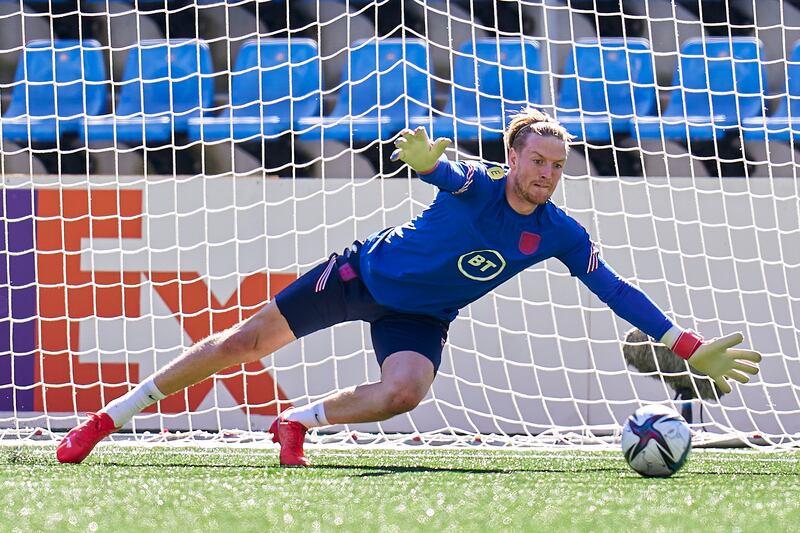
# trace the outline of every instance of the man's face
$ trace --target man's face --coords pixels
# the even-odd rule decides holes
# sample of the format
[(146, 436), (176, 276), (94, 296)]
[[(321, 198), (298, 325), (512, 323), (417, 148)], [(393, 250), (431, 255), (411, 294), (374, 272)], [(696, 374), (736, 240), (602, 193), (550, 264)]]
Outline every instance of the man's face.
[(567, 154), (566, 143), (562, 140), (551, 135), (543, 136), (533, 133), (528, 135), (524, 145), (520, 151), (510, 148), (508, 160), (510, 169), (506, 191), (511, 207), (520, 212), (532, 212), (535, 207), (546, 202), (552, 195), (560, 181)]

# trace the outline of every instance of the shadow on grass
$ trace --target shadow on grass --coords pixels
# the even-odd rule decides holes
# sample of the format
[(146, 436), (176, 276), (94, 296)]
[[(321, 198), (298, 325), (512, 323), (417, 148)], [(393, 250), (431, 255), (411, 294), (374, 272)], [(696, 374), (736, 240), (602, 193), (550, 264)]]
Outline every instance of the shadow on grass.
[(581, 469), (535, 468), (485, 468), (453, 467), (443, 466), (439, 467), (413, 466), (369, 466), (347, 465), (334, 465), (327, 464), (314, 466), (313, 468), (345, 471), (349, 470), (362, 471), (353, 473), (351, 477), (375, 477), (398, 474), (441, 473), (455, 473), (488, 475), (530, 473), (575, 473), (598, 472), (609, 472), (620, 471), (620, 468), (610, 467), (585, 468)]
[[(644, 482), (657, 482), (662, 479), (666, 480), (671, 478), (647, 478), (640, 476), (625, 466), (613, 467), (553, 468), (530, 468), (508, 469), (477, 468), (400, 466), (360, 466), (323, 465), (311, 467), (314, 469), (347, 470), (355, 470), (361, 472), (355, 472), (348, 477), (356, 478), (379, 477), (390, 475), (403, 474), (436, 473), (456, 473), (486, 475), (533, 474), (570, 474), (583, 475), (593, 473), (615, 473), (625, 478), (638, 479)], [(695, 471), (685, 470), (675, 476), (677, 477), (694, 476), (715, 477), (732, 475), (793, 477), (800, 476), (800, 473), (756, 471), (747, 472), (743, 471), (732, 472), (718, 471)]]
[[(92, 467), (148, 468), (178, 469), (189, 468), (271, 470), (291, 470), (315, 472), (319, 473), (326, 470), (340, 472), (344, 475), (351, 471), (350, 477), (375, 477), (400, 474), (441, 473), (454, 473), (488, 475), (529, 473), (574, 473), (578, 474), (592, 472), (625, 472), (624, 468), (616, 467), (576, 468), (482, 468), (435, 466), (393, 466), (314, 464), (307, 468), (299, 467), (282, 467), (276, 463), (264, 465), (252, 464), (215, 464), (199, 462), (174, 464), (167, 464), (155, 462), (144, 462), (136, 463), (116, 461), (105, 461), (101, 459), (96, 461), (87, 461), (83, 466)], [(66, 468), (73, 467), (73, 465), (62, 465)]]
[[(128, 468), (193, 469), (200, 468), (225, 470), (232, 469), (262, 470), (266, 472), (284, 470), (320, 474), (326, 471), (335, 472), (348, 477), (355, 478), (381, 477), (391, 475), (416, 474), (448, 474), (501, 475), (524, 474), (569, 474), (584, 475), (592, 473), (616, 473), (623, 477), (646, 480), (661, 478), (642, 478), (623, 465), (573, 468), (544, 467), (518, 468), (482, 468), (435, 466), (394, 466), (315, 464), (307, 468), (299, 467), (282, 467), (277, 464), (212, 464), (199, 462), (176, 464), (166, 464), (155, 462), (136, 463), (101, 460), (83, 463), (82, 467), (96, 467), (105, 468), (109, 467)], [(776, 476), (784, 478), (800, 476), (800, 472), (750, 471), (738, 470), (734, 472), (719, 470), (700, 471), (684, 470), (677, 476), (703, 476), (713, 477), (734, 475), (739, 476)], [(66, 469), (82, 465), (63, 465), (53, 462), (52, 466), (59, 466)]]

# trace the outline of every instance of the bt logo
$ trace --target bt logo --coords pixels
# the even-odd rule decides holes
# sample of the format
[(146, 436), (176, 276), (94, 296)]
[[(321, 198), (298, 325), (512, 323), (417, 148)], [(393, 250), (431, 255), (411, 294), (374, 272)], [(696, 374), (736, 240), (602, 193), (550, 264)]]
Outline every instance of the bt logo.
[(504, 258), (496, 250), (477, 250), (465, 254), (460, 257), (458, 261), (458, 268), (463, 275), (470, 279), (478, 281), (488, 281), (495, 278), (502, 272), (506, 265)]

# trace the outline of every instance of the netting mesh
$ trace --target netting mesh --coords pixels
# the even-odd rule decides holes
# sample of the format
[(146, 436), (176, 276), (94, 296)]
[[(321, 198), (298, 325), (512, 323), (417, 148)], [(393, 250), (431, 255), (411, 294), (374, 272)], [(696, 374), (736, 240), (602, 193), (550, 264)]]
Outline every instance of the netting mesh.
[[(550, 112), (575, 135), (556, 202), (588, 229), (608, 264), (642, 288), (681, 325), (711, 338), (739, 330), (764, 357), (761, 376), (721, 398), (698, 400), (696, 390), (674, 391), (657, 373), (632, 370), (623, 357), (621, 341), (629, 328), (555, 262), (537, 265), (465, 310), (452, 326), (439, 375), (429, 396), (410, 414), (317, 437), (321, 442), (419, 443), (458, 442), (509, 445), (608, 443), (617, 437), (620, 423), (641, 403), (669, 401), (692, 417), (699, 440), (792, 446), (800, 428), (800, 194), (794, 145), (800, 88), (800, 6), (792, 1), (486, 1), (108, 2), (0, 2), (0, 73), (2, 192), (0, 233), (0, 437), (48, 438), (122, 393), (193, 343), (254, 313), (292, 280), (350, 242), (419, 213), (436, 192), (389, 158), (398, 130), (423, 125), (433, 135), (455, 139), (449, 158), (506, 161), (501, 133), (511, 114), (528, 104)], [(255, 363), (234, 368), (157, 404), (127, 426), (138, 439), (257, 440), (277, 412), (379, 376), (366, 326), (357, 322), (315, 334)]]

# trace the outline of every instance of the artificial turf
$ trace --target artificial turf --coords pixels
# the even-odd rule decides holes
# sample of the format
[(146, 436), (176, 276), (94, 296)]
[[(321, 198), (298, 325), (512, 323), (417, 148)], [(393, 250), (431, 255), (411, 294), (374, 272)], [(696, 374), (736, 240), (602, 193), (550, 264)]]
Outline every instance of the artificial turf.
[(686, 466), (670, 479), (646, 479), (631, 471), (618, 452), (571, 449), (549, 451), (478, 449), (425, 449), (391, 450), (365, 447), (312, 449), (307, 452), (315, 466), (303, 469), (277, 467), (276, 449), (161, 447), (102, 445), (81, 465), (59, 465), (52, 446), (0, 446), (0, 529), (10, 531), (224, 531), (570, 531), (783, 531), (800, 529), (800, 452), (765, 453), (754, 450), (726, 451), (694, 450)]

